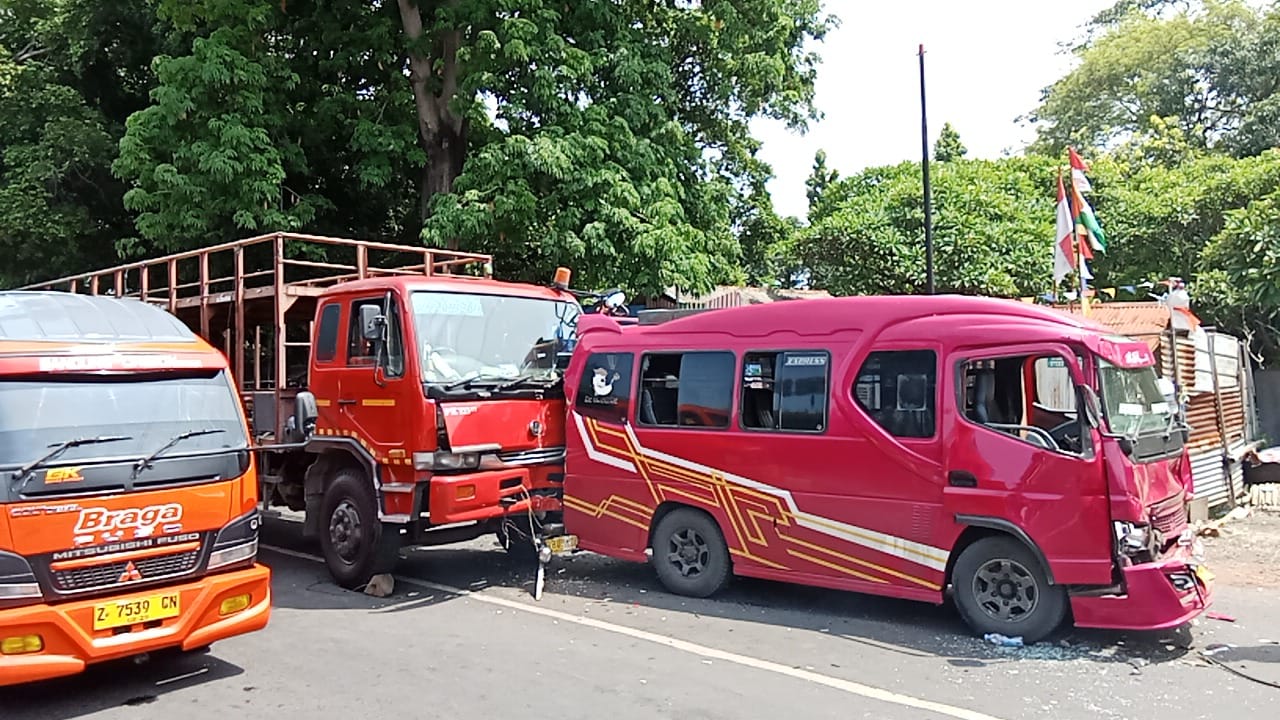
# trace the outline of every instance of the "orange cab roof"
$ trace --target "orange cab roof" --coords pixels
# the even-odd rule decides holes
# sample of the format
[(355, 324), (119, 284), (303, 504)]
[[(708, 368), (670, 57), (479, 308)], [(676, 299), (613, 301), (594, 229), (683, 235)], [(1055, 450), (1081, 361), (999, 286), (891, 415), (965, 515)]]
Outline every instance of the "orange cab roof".
[(425, 291), (486, 294), (556, 300), (574, 300), (571, 295), (548, 286), (502, 281), (466, 276), (435, 275), (431, 276), (399, 275), (369, 278), (344, 282), (327, 289), (322, 296), (344, 295), (374, 291), (384, 291), (392, 287), (402, 292)]

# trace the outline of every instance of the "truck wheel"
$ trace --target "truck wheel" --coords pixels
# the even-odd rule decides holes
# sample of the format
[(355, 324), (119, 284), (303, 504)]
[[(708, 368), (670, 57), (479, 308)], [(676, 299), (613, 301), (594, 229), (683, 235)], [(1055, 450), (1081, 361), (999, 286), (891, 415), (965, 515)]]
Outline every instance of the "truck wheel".
[(337, 470), (324, 493), (319, 529), (322, 549), (326, 564), (336, 583), (345, 588), (356, 589), (365, 585), (374, 574), (391, 571), (399, 548), (399, 536), (389, 527), (385, 529), (379, 519), (372, 485), (363, 471), (350, 467), (344, 467)]
[(1026, 644), (1037, 642), (1058, 628), (1065, 616), (1068, 601), (1063, 587), (1049, 585), (1045, 571), (1036, 555), (1021, 542), (1006, 536), (993, 536), (980, 539), (967, 547), (956, 560), (952, 580), (957, 608), (968, 625), (979, 634), (996, 633), (1011, 637), (1021, 636)]
[(660, 581), (670, 592), (693, 597), (709, 597), (724, 588), (731, 576), (731, 564), (729, 552), (721, 531), (717, 524), (705, 513), (689, 508), (681, 508), (670, 512), (661, 519), (654, 531), (652, 561)]
[(500, 518), (496, 535), (498, 542), (514, 561), (522, 564), (535, 563), (538, 556), (532, 541), (533, 535), (531, 523), (527, 515)]

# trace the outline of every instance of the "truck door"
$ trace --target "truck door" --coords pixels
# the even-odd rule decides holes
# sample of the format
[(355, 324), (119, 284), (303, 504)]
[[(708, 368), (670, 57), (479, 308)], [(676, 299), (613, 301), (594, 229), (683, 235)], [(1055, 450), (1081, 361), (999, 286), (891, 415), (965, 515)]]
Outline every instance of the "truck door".
[[(400, 315), (400, 304), (394, 294), (389, 292), (352, 299), (347, 313), (346, 364), (338, 384), (337, 404), (344, 426), (355, 432), (382, 464), (390, 458), (398, 459), (410, 457), (407, 442), (413, 405), (407, 391), (416, 387), (406, 381), (403, 325)], [(360, 317), (361, 306), (375, 305), (381, 313), (386, 312), (387, 332), (385, 345), (365, 339)]]
[(949, 392), (943, 395), (952, 406), (944, 415), (946, 482), (943, 505), (959, 524), (1001, 528), (1034, 544), (1047, 560), (1055, 583), (1105, 585), (1112, 581), (1112, 537), (1107, 487), (1097, 436), (1077, 411), (1076, 385), (1083, 379), (1081, 360), (1075, 352), (1063, 345), (1038, 345), (953, 353), (947, 366)]

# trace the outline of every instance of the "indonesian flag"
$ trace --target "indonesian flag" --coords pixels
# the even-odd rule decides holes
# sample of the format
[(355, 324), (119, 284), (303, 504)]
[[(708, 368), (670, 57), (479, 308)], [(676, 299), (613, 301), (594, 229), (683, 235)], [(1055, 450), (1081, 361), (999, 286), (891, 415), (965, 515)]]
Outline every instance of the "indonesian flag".
[[(1056, 240), (1054, 248), (1054, 266), (1053, 277), (1055, 285), (1061, 282), (1069, 274), (1075, 271), (1076, 253), (1073, 244), (1073, 221), (1065, 190), (1061, 170), (1059, 170), (1056, 218)], [(1093, 279), (1086, 263), (1082, 262), (1085, 280)], [(1082, 243), (1081, 248), (1086, 254), (1086, 260), (1090, 255), (1088, 245)]]
[(1069, 159), (1072, 170), (1072, 183), (1075, 190), (1082, 193), (1091, 191), (1091, 185), (1085, 174), (1089, 169), (1083, 160), (1073, 148), (1068, 148), (1069, 152)]

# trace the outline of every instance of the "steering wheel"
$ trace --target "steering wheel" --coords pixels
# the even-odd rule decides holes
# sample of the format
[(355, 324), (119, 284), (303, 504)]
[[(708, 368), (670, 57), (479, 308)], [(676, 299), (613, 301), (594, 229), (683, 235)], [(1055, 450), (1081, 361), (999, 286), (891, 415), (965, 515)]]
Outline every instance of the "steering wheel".
[(1048, 432), (1049, 436), (1061, 447), (1068, 448), (1079, 449), (1081, 440), (1079, 430), (1079, 420), (1070, 420), (1052, 428)]

